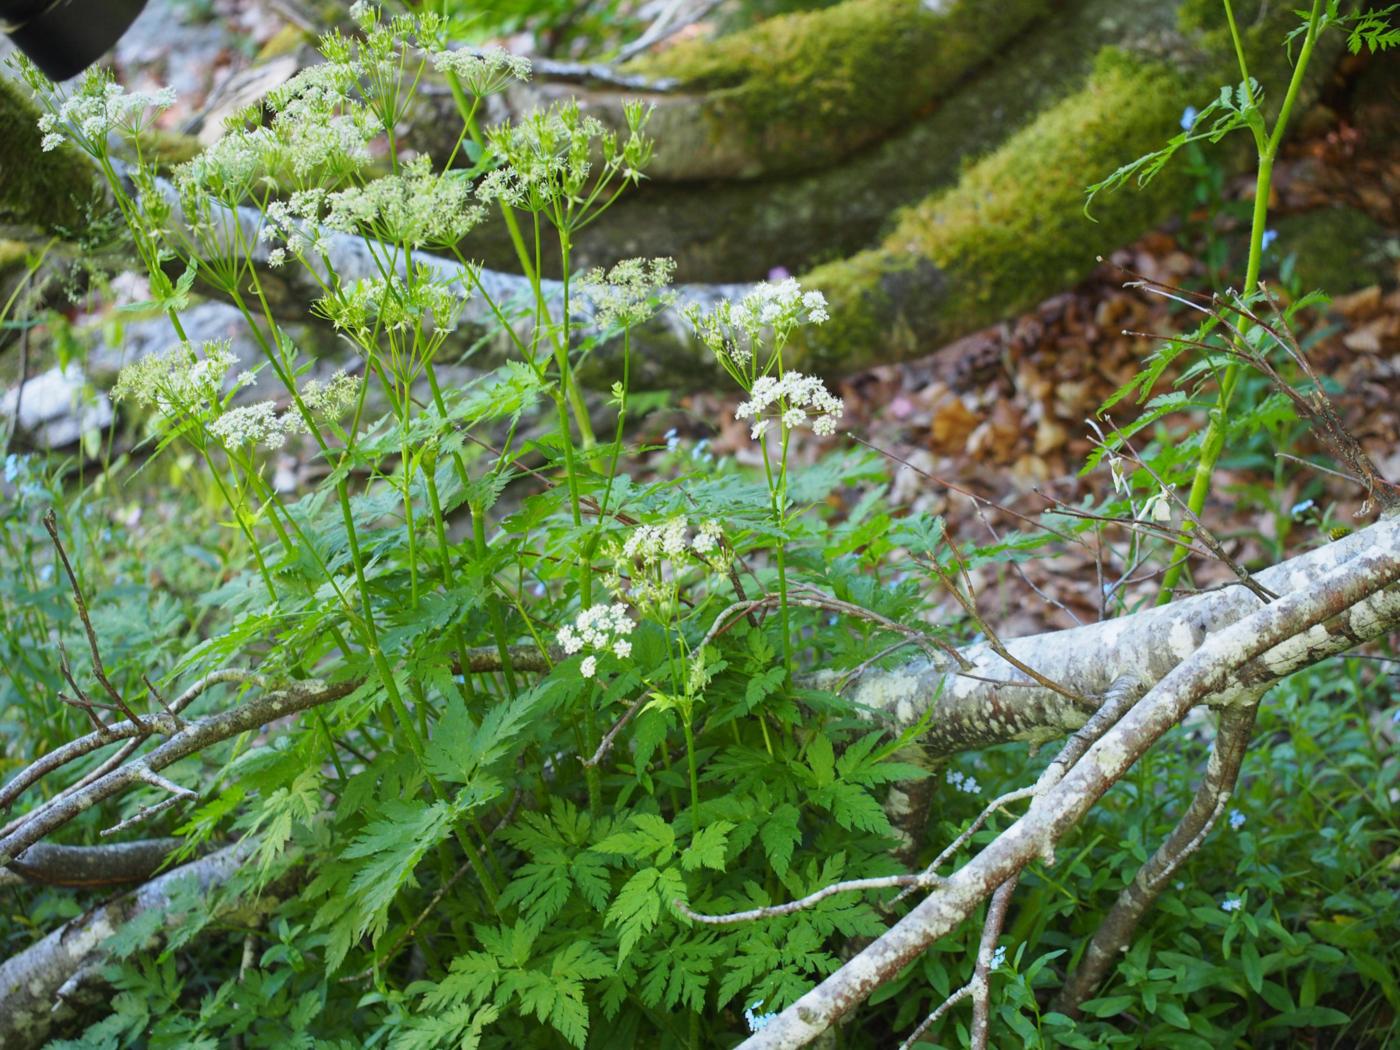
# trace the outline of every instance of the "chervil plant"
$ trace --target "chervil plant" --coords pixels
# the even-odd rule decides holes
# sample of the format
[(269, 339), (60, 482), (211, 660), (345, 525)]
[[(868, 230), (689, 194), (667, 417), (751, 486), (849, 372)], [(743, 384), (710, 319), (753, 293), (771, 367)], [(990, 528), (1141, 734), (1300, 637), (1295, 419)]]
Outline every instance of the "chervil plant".
[[(572, 99), (484, 125), (531, 68), (503, 50), (454, 48), (437, 14), (395, 15), (356, 3), (353, 31), (323, 37), (322, 58), (230, 122), (220, 140), (167, 175), (148, 154), (146, 135), (169, 93), (129, 93), (100, 72), (62, 89), (25, 70), (43, 108), (44, 147), (81, 149), (105, 176), (173, 345), (123, 369), (112, 394), (142, 438), (133, 486), (160, 475), (176, 492), (152, 520), (111, 468), (87, 488), (23, 458), (4, 461), (21, 513), (3, 521), (0, 649), (28, 755), (0, 785), (2, 868), (66, 823), (91, 836), (146, 825), (176, 833), (183, 875), (148, 872), (147, 908), (96, 901), (90, 914), (41, 888), (13, 948), (51, 914), (100, 927), (110, 1008), (63, 1047), (579, 1047), (797, 1045), (830, 1028), (847, 1043), (1038, 1044), (1212, 1046), (1267, 1029), (1391, 1028), (1393, 950), (1356, 926), (1365, 913), (1391, 914), (1384, 859), (1395, 848), (1394, 765), (1381, 752), (1374, 679), (1351, 667), (1345, 687), (1300, 679), (1263, 727), (1314, 758), (1326, 733), (1344, 768), (1274, 772), (1244, 751), (1264, 688), (1291, 670), (1374, 637), (1397, 614), (1386, 588), (1400, 569), (1361, 543), (1309, 551), (1265, 586), (1251, 578), (1181, 621), (1112, 621), (1048, 652), (1001, 640), (978, 612), (973, 570), (1012, 563), (1087, 526), (1050, 515), (1044, 533), (963, 545), (937, 519), (899, 518), (884, 505), (879, 459), (843, 446), (846, 404), (791, 353), (805, 328), (830, 321), (824, 294), (785, 278), (718, 302), (675, 287), (672, 260), (635, 258), (579, 273), (578, 235), (643, 178), (652, 154), (647, 106), (627, 103), (609, 122)], [(1207, 853), (1217, 872), (1170, 896), (1102, 993), (1053, 1002), (1049, 990), (1079, 970), (1089, 915), (1151, 860), (1145, 829), (1164, 831), (1158, 783), (1188, 783), (1199, 768), (1222, 802), (1173, 865), (1190, 857), (1241, 783), (1230, 838)], [(1127, 526), (1151, 529), (1174, 521), (1183, 476), (1206, 477), (1239, 416), (1227, 417), (1244, 363), (1286, 387), (1273, 363), (1296, 349), (1257, 298), (1259, 209), (1249, 279), (1216, 320), (1242, 350), (1218, 371), (1218, 407), (1202, 443), (1138, 456), (1133, 436), (1186, 403), (1166, 401), (1102, 442)], [(757, 466), (636, 445), (633, 373), (646, 325), (687, 331), (732, 381)], [(1262, 189), (1289, 110), (1266, 127), (1257, 84), (1245, 78), (1187, 124), (1178, 142), (1112, 178), (1153, 172), (1182, 146), (1248, 126), (1260, 145)], [(1289, 864), (1327, 823), (1336, 814), (1365, 850), (1324, 849), (1323, 901), (1280, 899)], [(185, 324), (197, 286), (233, 304), (261, 359), (239, 362), (231, 342), (192, 340)], [(288, 287), (350, 351), (342, 371), (321, 370), (283, 316)], [(451, 94), (455, 137), (441, 157), (416, 152), (406, 127)], [(517, 256), (519, 281), (474, 262), (473, 237), (494, 228)], [(1213, 698), (1218, 720), (1164, 757), (1148, 745)], [(497, 366), (464, 374), (458, 356), (465, 327), (488, 328)], [(1344, 16), (1315, 4), (1302, 35), (1292, 98), (1318, 32)], [(605, 398), (584, 389), (603, 347), (619, 350)], [(1270, 823), (1268, 777), (1307, 811)], [(1352, 1017), (1319, 1002), (1337, 988), (1366, 997)], [(1371, 590), (1341, 575), (1347, 558), (1369, 561)], [(919, 941), (899, 941), (915, 908), (931, 913)], [(1130, 392), (1146, 392), (1172, 360), (1164, 351)], [(1334, 695), (1357, 710), (1331, 723), (1319, 704)], [(1320, 594), (1283, 587), (1292, 576), (1326, 578)], [(1286, 393), (1250, 411), (1284, 418)], [(288, 452), (314, 481), (286, 480)], [(806, 464), (801, 443), (838, 445)], [(971, 1028), (949, 1011), (971, 999)], [(867, 998), (860, 1022), (832, 1027)], [(1068, 736), (1053, 755), (1027, 749)], [(1213, 357), (1184, 378), (1204, 383)]]

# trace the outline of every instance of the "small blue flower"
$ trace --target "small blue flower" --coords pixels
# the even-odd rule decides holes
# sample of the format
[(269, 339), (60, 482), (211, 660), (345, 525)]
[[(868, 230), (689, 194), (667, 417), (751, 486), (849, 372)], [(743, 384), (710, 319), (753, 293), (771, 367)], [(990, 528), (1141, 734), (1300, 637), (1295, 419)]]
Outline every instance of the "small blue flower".
[(1296, 518), (1310, 509), (1315, 505), (1315, 501), (1311, 499), (1305, 499), (1293, 505), (1290, 509), (1290, 516)]
[(1228, 913), (1237, 911), (1242, 908), (1243, 903), (1240, 898), (1228, 898), (1221, 903), (1221, 910)]
[(1277, 231), (1270, 229), (1266, 229), (1262, 235), (1261, 242), (1261, 249), (1268, 250), (1271, 245), (1277, 238)]
[(997, 946), (990, 961), (991, 968), (995, 969), (1000, 967), (1005, 964), (1006, 948), (1003, 946)]
[(758, 1032), (765, 1027), (776, 1017), (776, 1013), (760, 1013), (756, 1012), (763, 1006), (763, 999), (745, 1007), (744, 1016), (751, 1032)]
[(667, 451), (673, 453), (677, 450), (680, 440), (676, 429), (672, 428), (664, 435), (666, 442)]
[(1229, 824), (1232, 830), (1237, 830), (1246, 823), (1247, 817), (1237, 809), (1231, 809), (1229, 817)]
[(1184, 110), (1180, 119), (1180, 126), (1185, 131), (1190, 131), (1196, 122), (1199, 112), (1194, 106), (1188, 105)]

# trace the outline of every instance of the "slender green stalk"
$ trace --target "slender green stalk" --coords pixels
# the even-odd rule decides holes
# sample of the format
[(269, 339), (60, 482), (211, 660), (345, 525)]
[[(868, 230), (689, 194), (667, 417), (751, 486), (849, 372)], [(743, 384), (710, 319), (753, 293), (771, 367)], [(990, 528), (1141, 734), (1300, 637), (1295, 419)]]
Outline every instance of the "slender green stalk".
[[(1273, 127), (1266, 139), (1256, 131), (1258, 159), (1247, 265), (1242, 293), (1249, 296), (1257, 287), (1261, 268), (1273, 166), (1279, 150), (1315, 44), (1322, 7), (1321, 0), (1313, 0), (1308, 27), (1285, 97)], [(1164, 576), (1157, 600), (1159, 605), (1172, 601), (1187, 560), (1186, 547), (1194, 530), (1194, 518), (1198, 518), (1210, 494), (1214, 472), (1223, 451), (1229, 428), (1229, 408), (1239, 379), (1240, 363), (1231, 360), (1222, 375), (1215, 404), (1211, 410), (1187, 501), (1191, 514), (1181, 525), (1181, 548)], [(1224, 2), (1244, 82), (1250, 84), (1247, 66), (1229, 0)], [(1248, 318), (1242, 318), (1237, 338), (1243, 338), (1249, 327)], [(1246, 88), (1252, 101), (1252, 88)]]

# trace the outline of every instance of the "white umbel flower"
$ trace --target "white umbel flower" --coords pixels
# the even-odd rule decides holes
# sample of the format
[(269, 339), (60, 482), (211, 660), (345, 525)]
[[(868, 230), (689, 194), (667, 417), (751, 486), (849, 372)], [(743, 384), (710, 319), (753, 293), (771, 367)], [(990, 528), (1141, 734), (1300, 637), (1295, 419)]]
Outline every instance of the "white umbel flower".
[(768, 428), (771, 417), (776, 417), (785, 432), (806, 425), (819, 436), (828, 436), (835, 433), (844, 410), (844, 402), (830, 393), (819, 378), (789, 371), (780, 378), (766, 375), (758, 377), (750, 390), (750, 399), (739, 406), (735, 413), (736, 421), (752, 420), (751, 434), (756, 439), (761, 438)]

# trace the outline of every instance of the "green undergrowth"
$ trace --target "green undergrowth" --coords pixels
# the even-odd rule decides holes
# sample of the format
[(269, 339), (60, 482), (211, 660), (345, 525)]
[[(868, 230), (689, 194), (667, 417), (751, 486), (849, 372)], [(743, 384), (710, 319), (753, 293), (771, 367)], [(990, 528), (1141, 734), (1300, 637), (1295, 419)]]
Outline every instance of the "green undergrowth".
[[(1277, 1050), (1303, 1045), (1340, 1050), (1381, 1050), (1400, 1038), (1400, 944), (1389, 933), (1400, 928), (1400, 807), (1395, 802), (1400, 770), (1391, 742), (1400, 705), (1380, 663), (1345, 658), (1296, 675), (1268, 694), (1260, 710), (1255, 745), (1245, 757), (1239, 789), (1199, 852), (1186, 863), (1142, 923), (1122, 962), (1074, 1024), (1046, 1004), (1111, 903), (1178, 820), (1207, 761), (1214, 719), (1196, 718), (1162, 741), (1057, 850), (1056, 866), (1033, 865), (1022, 881), (1002, 939), (1006, 963), (992, 979), (1002, 1005), (995, 1007), (992, 1046), (1206, 1050), (1230, 1046)], [(941, 939), (900, 981), (878, 992), (896, 1031), (905, 1030), (969, 975), (977, 932)], [(1025, 747), (1009, 746), (951, 760), (949, 771), (974, 780), (981, 792), (972, 796), (947, 784), (936, 803), (930, 841), (944, 841), (988, 799), (1025, 781), (1045, 760), (1028, 760)], [(919, 1047), (966, 1047), (966, 1025), (952, 1022)]]

